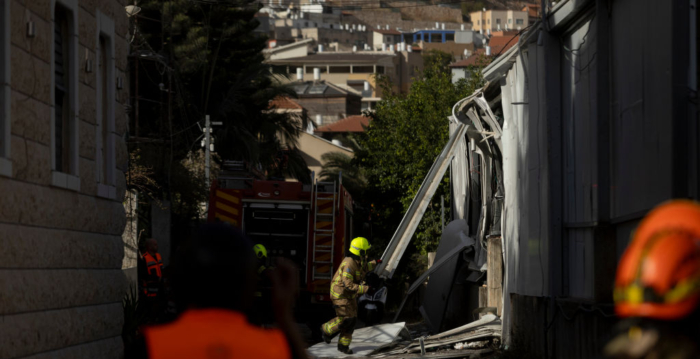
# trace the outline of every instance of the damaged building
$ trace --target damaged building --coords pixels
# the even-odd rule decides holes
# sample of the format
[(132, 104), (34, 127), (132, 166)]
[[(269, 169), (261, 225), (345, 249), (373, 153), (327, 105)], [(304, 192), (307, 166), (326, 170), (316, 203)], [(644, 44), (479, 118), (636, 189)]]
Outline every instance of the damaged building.
[[(516, 45), (483, 70), (487, 85), (454, 107), (453, 134), (462, 124), (467, 127), (464, 145), (454, 156), (452, 172), (455, 216), (466, 221), (477, 242), (488, 246), (489, 255), (498, 250), (503, 258), (502, 274), (487, 272), (487, 290), (502, 289), (503, 343), (543, 357), (578, 358), (597, 356), (615, 321), (611, 295), (617, 262), (627, 245), (631, 233), (646, 213), (659, 203), (672, 198), (698, 198), (697, 8), (689, 1), (562, 1), (549, 11), (545, 19), (524, 34)], [(649, 18), (664, 26), (648, 26), (638, 19)]]
[[(442, 177), (451, 169), (453, 221), (445, 228), (433, 267), (410, 287), (409, 294), (430, 276), (421, 311), (433, 334), (424, 341), (435, 340), (435, 334), (471, 322), (475, 314), (497, 316), (504, 347), (544, 358), (585, 358), (598, 356), (616, 322), (612, 294), (617, 263), (641, 219), (657, 204), (673, 198), (699, 199), (698, 167), (700, 158), (697, 98), (698, 29), (696, 1), (570, 0), (548, 6), (543, 18), (521, 34), (516, 44), (483, 70), (486, 85), (455, 105), (449, 118), (451, 138), (435, 162), (388, 247), (376, 272), (390, 279)], [(395, 353), (410, 353), (410, 345)]]

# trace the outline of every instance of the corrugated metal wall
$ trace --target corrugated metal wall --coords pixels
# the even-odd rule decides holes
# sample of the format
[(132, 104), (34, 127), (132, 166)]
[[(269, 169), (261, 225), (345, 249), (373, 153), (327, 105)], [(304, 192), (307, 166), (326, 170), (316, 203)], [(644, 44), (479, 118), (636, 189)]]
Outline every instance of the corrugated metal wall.
[[(506, 342), (549, 357), (566, 358), (585, 358), (597, 355), (612, 325), (611, 293), (616, 263), (628, 243), (630, 234), (647, 211), (664, 200), (676, 197), (697, 198), (698, 144), (697, 107), (688, 75), (690, 65), (697, 67), (697, 55), (691, 57), (688, 49), (691, 38), (688, 31), (689, 3), (680, 1), (630, 0), (579, 1), (567, 9), (570, 13), (553, 16), (561, 21), (524, 40), (507, 69), (493, 71), (488, 81), (500, 84), (503, 118), (503, 163), (505, 194), (503, 224), (505, 270), (504, 317), (504, 334)], [(496, 62), (491, 68), (500, 69), (504, 64)], [(500, 103), (494, 100), (494, 113)]]

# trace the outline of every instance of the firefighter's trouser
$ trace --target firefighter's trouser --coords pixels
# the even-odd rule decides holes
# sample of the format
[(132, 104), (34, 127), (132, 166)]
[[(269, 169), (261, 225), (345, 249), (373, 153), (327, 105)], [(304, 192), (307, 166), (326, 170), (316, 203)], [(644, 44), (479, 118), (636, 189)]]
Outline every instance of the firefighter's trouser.
[(323, 323), (322, 329), (327, 335), (332, 336), (339, 332), (340, 334), (339, 341), (339, 345), (346, 347), (350, 345), (355, 327), (357, 318), (357, 305), (355, 301), (350, 301), (350, 303), (345, 305), (335, 305), (336, 317), (324, 324)]

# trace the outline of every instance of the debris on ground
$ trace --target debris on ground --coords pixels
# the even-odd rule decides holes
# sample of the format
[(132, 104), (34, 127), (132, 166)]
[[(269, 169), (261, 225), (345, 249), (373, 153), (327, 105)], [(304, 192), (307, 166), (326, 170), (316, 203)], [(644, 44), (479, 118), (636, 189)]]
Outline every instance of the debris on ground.
[[(410, 343), (411, 337), (404, 323), (384, 324), (369, 327), (361, 328), (354, 331), (350, 348), (354, 352), (353, 356), (368, 356), (387, 347), (393, 347), (400, 343)], [(329, 345), (323, 342), (317, 344), (307, 349), (310, 356), (316, 358), (337, 358), (349, 356), (337, 350), (339, 336), (336, 336)]]
[[(499, 317), (489, 313), (478, 320), (463, 326), (433, 335), (427, 335), (420, 323), (406, 325), (405, 323), (385, 324), (355, 330), (350, 348), (354, 351), (353, 357), (392, 358), (390, 359), (407, 358), (485, 358), (494, 354), (501, 342), (501, 321)], [(316, 358), (333, 358), (346, 357), (346, 355), (337, 351), (337, 336), (331, 344), (320, 343), (309, 348), (309, 354)], [(413, 335), (419, 333), (423, 335)]]

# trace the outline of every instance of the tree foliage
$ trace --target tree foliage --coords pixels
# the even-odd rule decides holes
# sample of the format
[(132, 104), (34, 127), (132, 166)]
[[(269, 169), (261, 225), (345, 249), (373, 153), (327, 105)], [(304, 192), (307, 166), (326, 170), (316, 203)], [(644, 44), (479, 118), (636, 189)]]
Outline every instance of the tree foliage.
[[(449, 54), (430, 52), (424, 62), (426, 66), (421, 78), (414, 81), (407, 95), (391, 94), (391, 84), (385, 79), (378, 79), (386, 95), (378, 104), (365, 135), (359, 140), (362, 148), (356, 156), (360, 166), (364, 168), (368, 184), (365, 199), (371, 203), (374, 247), (381, 249), (387, 244), (420, 187), (431, 166), (449, 139), (449, 125), (448, 118), (455, 103), (481, 86), (482, 78), (476, 68), (470, 80), (461, 80), (453, 85), (451, 73), (444, 60)], [(446, 221), (450, 219), (449, 180), (447, 174), (443, 179), (424, 216), (404, 257), (409, 258), (415, 254), (425, 254), (436, 249), (441, 233), (440, 196), (445, 198)], [(405, 270), (408, 260), (404, 260), (398, 271)], [(420, 270), (416, 268), (408, 272)]]
[[(252, 0), (219, 0), (210, 2), (185, 0), (143, 0), (138, 3), (143, 9), (140, 15), (138, 28), (141, 34), (135, 48), (155, 51), (173, 70), (174, 91), (180, 108), (173, 112), (184, 117), (185, 128), (175, 132), (189, 138), (191, 144), (201, 133), (199, 127), (193, 125), (198, 121), (202, 126), (205, 115), (210, 115), (211, 122), (222, 122), (223, 126), (215, 127), (216, 150), (224, 160), (243, 160), (255, 165), (259, 164), (270, 173), (289, 175), (305, 181), (309, 180), (307, 167), (297, 150), (297, 140), (308, 120), (293, 114), (277, 112), (270, 108), (270, 101), (279, 96), (295, 96), (290, 88), (281, 84), (273, 74), (270, 65), (264, 63), (262, 51), (266, 46), (267, 37), (254, 33), (260, 22), (254, 17), (260, 5)], [(191, 149), (189, 143), (176, 150), (176, 161), (187, 156)]]
[[(322, 170), (319, 175), (323, 181), (330, 181), (337, 180), (341, 175), (343, 186), (356, 198), (362, 198), (365, 188), (367, 184), (363, 168), (359, 166), (354, 157), (341, 152), (331, 152), (321, 155), (324, 162)], [(346, 136), (341, 141), (344, 145), (348, 146), (356, 153), (361, 150), (359, 145), (353, 136)]]

